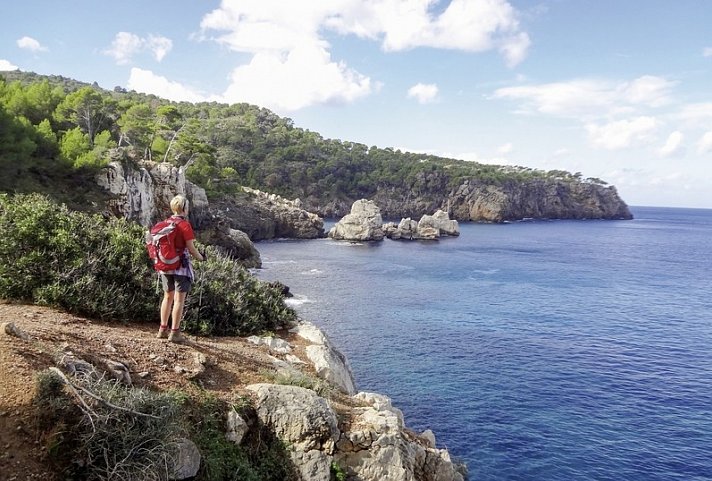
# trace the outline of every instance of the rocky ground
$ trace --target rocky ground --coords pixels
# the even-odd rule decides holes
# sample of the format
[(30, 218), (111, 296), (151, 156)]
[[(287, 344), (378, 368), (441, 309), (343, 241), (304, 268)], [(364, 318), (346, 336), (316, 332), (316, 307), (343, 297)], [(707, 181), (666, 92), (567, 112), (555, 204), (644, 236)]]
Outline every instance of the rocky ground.
[[(128, 325), (95, 321), (40, 306), (11, 304), (0, 300), (0, 325), (11, 322), (22, 337), (9, 335), (0, 328), (0, 480), (15, 481), (41, 479), (48, 481), (53, 477), (46, 465), (43, 442), (32, 428), (35, 414), (32, 403), (36, 373), (60, 363), (63, 357), (74, 356), (93, 362), (104, 360), (119, 361), (128, 367), (133, 385), (158, 389), (171, 388), (189, 391), (203, 388), (227, 400), (244, 392), (244, 386), (264, 380), (265, 372), (273, 369), (273, 362), (265, 345), (257, 347), (243, 338), (224, 338), (216, 339), (188, 336), (191, 341), (188, 345), (179, 345), (155, 338), (156, 326), (145, 324)], [(287, 336), (297, 356), (303, 355), (304, 342), (294, 336)]]

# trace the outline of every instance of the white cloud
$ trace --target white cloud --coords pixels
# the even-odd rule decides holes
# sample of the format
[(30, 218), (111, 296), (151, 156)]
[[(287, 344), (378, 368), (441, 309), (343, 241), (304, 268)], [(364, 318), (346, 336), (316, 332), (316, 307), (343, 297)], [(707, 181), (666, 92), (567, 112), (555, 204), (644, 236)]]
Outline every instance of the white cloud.
[(513, 152), (513, 144), (511, 143), (506, 143), (501, 146), (497, 149), (497, 153), (501, 155), (507, 155)]
[(33, 52), (46, 52), (49, 50), (40, 44), (40, 42), (33, 38), (25, 36), (17, 40), (17, 44), (20, 48), (29, 50)]
[(676, 116), (678, 118), (682, 120), (692, 122), (709, 121), (712, 117), (712, 102), (705, 103), (698, 103), (685, 105)]
[(712, 47), (707, 47), (703, 49), (703, 56), (706, 57), (712, 57)]
[(493, 98), (503, 98), (522, 101), (524, 113), (534, 111), (569, 118), (592, 118), (631, 112), (637, 107), (660, 107), (670, 102), (670, 92), (675, 83), (660, 77), (650, 76), (643, 76), (628, 82), (614, 82), (592, 79), (579, 79), (566, 82), (499, 88), (494, 93)]
[(697, 150), (699, 154), (704, 154), (708, 153), (712, 151), (712, 131), (707, 131), (700, 139), (697, 144)]
[(621, 86), (621, 99), (629, 103), (645, 105), (651, 107), (661, 107), (671, 102), (670, 93), (671, 89), (676, 85), (676, 82), (669, 81), (663, 78), (654, 76), (647, 75), (638, 78)]
[(415, 98), (421, 104), (425, 104), (434, 102), (437, 98), (439, 90), (436, 84), (427, 84), (419, 83), (409, 88), (407, 95), (410, 98)]
[(664, 146), (659, 151), (660, 155), (664, 157), (671, 157), (681, 155), (683, 154), (685, 149), (682, 143), (684, 137), (681, 131), (676, 131), (670, 134)]
[(19, 68), (8, 61), (3, 59), (0, 59), (0, 71), (11, 71), (18, 70)]
[(337, 63), (331, 61), (329, 52), (315, 45), (305, 46), (292, 49), (285, 57), (268, 52), (255, 54), (250, 63), (236, 68), (231, 75), (231, 84), (223, 95), (222, 100), (229, 103), (242, 102), (250, 102), (282, 112), (294, 111), (314, 104), (349, 103), (370, 93), (379, 87), (368, 78), (348, 68), (343, 62)]
[(173, 45), (171, 39), (165, 37), (159, 36), (150, 35), (145, 41), (146, 48), (152, 52), (155, 58), (160, 63), (165, 56), (165, 55), (171, 51)]
[(559, 148), (561, 149), (557, 149), (553, 154), (554, 157), (565, 157), (570, 155), (571, 153), (571, 151), (569, 149), (565, 148)]
[(152, 52), (156, 60), (160, 62), (172, 48), (172, 41), (166, 37), (150, 35), (148, 38), (142, 38), (135, 34), (127, 32), (118, 32), (110, 47), (102, 52), (114, 58), (119, 65), (125, 65), (131, 62), (133, 56), (145, 50)]
[(648, 184), (653, 186), (668, 185), (677, 181), (683, 180), (684, 176), (681, 172), (674, 172), (669, 174), (661, 176), (651, 177), (648, 182)]
[(213, 99), (208, 99), (197, 91), (183, 85), (177, 82), (171, 81), (150, 71), (137, 68), (132, 68), (127, 85), (128, 89), (132, 89), (143, 93), (156, 95), (169, 100), (178, 101), (199, 102)]
[(629, 147), (634, 144), (649, 140), (652, 133), (658, 125), (657, 121), (654, 117), (643, 116), (630, 120), (624, 120), (612, 122), (603, 125), (599, 125), (591, 123), (586, 125), (586, 129), (589, 135), (590, 140), (595, 146), (609, 150), (615, 150)]
[[(326, 37), (329, 32), (344, 35), (352, 35), (380, 43), (384, 51), (393, 52), (422, 47), (441, 48), (472, 52), (501, 51), (508, 65), (514, 66), (524, 59), (530, 43), (528, 35), (520, 29), (516, 10), (505, 0), (452, 0), (443, 11), (435, 13), (439, 0), (311, 0), (307, 2), (286, 2), (279, 0), (222, 0), (221, 6), (203, 17), (201, 22), (202, 38), (210, 38), (233, 51), (254, 55), (250, 62), (235, 68), (232, 77), (234, 83), (225, 94), (227, 98), (253, 102), (259, 99), (274, 99), (269, 104), (289, 111), (317, 103), (340, 101), (349, 102), (373, 92), (378, 87), (373, 80), (331, 57), (331, 47)], [(329, 74), (327, 79), (319, 79), (318, 72)], [(277, 68), (270, 75), (268, 67)], [(324, 90), (320, 93), (314, 83)], [(281, 76), (286, 73), (295, 77)]]

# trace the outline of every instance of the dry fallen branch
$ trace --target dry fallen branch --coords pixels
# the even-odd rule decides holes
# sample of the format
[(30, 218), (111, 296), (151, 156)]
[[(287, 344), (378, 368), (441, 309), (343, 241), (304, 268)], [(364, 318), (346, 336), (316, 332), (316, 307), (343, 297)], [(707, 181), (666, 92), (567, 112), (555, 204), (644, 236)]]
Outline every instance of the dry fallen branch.
[(162, 419), (158, 416), (139, 412), (112, 404), (99, 396), (80, 386), (76, 386), (66, 377), (62, 371), (55, 367), (51, 367), (50, 370), (58, 375), (64, 383), (68, 385), (88, 411), (96, 416), (96, 414), (88, 406), (77, 390), (81, 391), (92, 398), (113, 409), (130, 413), (139, 416), (147, 417), (155, 419)]

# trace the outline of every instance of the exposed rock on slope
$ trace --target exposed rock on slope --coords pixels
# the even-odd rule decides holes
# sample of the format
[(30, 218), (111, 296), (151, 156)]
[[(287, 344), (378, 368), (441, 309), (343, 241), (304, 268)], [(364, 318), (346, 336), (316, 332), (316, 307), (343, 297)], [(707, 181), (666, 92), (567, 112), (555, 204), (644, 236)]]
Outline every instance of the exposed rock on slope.
[(190, 201), (190, 218), (200, 242), (216, 245), (248, 267), (261, 267), (261, 259), (252, 241), (281, 237), (294, 238), (316, 238), (324, 236), (323, 219), (300, 208), (299, 200), (291, 201), (278, 196), (246, 188), (244, 194), (222, 199), (214, 203), (209, 203), (204, 189), (188, 181), (183, 170), (168, 163), (159, 163), (148, 161), (139, 162), (136, 167), (128, 162), (113, 161), (97, 175), (96, 182), (114, 196), (106, 206), (112, 215), (134, 220), (147, 227), (159, 220), (168, 216), (170, 212), (170, 200), (177, 194), (185, 195)]
[[(375, 195), (371, 198), (379, 207), (384, 218), (419, 218), (423, 215), (442, 210), (449, 213), (452, 218), (459, 221), (474, 221), (497, 222), (527, 218), (569, 219), (628, 219), (633, 218), (627, 205), (619, 196), (615, 187), (602, 185), (598, 183), (554, 178), (535, 178), (521, 181), (507, 180), (489, 183), (475, 180), (464, 180), (459, 185), (451, 186), (445, 176), (435, 173), (421, 173), (415, 184), (408, 187), (379, 186)], [(347, 213), (350, 204), (348, 199), (323, 201), (310, 196), (306, 201), (306, 208), (323, 216), (338, 217)]]
[(246, 232), (253, 241), (277, 238), (291, 238), (312, 239), (324, 236), (323, 219), (303, 209), (300, 199), (292, 201), (274, 194), (270, 194), (249, 188), (243, 187), (245, 195), (240, 195), (222, 198), (211, 203), (211, 212), (216, 216), (228, 219), (231, 227)]

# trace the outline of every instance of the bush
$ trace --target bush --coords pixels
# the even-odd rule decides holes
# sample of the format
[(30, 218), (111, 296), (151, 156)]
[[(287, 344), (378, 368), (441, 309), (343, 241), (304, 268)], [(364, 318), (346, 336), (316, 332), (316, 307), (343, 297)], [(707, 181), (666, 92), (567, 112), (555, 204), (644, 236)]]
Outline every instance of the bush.
[(238, 263), (214, 249), (209, 249), (208, 260), (195, 266), (196, 276), (193, 288), (186, 302), (184, 320), (185, 329), (191, 332), (208, 335), (248, 335), (274, 329), (288, 324), (296, 320), (296, 313), (284, 303), (283, 294), (281, 290), (257, 279)]
[[(258, 425), (256, 420), (250, 424), (255, 424), (239, 447), (225, 437), (226, 413), (229, 408), (228, 404), (206, 393), (193, 399), (189, 408), (184, 411), (188, 414), (189, 437), (198, 445), (202, 455), (201, 469), (195, 479), (209, 481), (289, 481), (298, 479), (284, 444), (263, 426)], [(255, 418), (254, 408), (247, 405), (236, 410), (244, 418)]]
[[(38, 303), (62, 308), (74, 313), (107, 320), (145, 321), (158, 319), (158, 303), (161, 294), (144, 245), (144, 228), (122, 219), (107, 220), (100, 216), (70, 211), (38, 194), (12, 196), (0, 194), (0, 273), (0, 297)], [(207, 262), (196, 264), (196, 282), (186, 304), (183, 325), (187, 332), (202, 334), (227, 335), (247, 335), (277, 328), (297, 319), (294, 311), (284, 304), (281, 291), (257, 280), (236, 262), (210, 248)]]
[[(106, 400), (102, 403), (87, 395), (82, 396), (84, 404), (67, 394), (67, 388), (56, 373), (50, 371), (40, 374), (34, 404), (41, 418), (53, 421), (63, 428), (50, 431), (45, 437), (49, 458), (64, 479), (101, 480), (167, 480), (172, 466), (176, 443), (184, 434), (179, 417), (183, 399), (175, 394), (157, 393), (142, 389), (128, 388), (115, 381), (86, 377), (81, 380), (75, 378), (72, 382)], [(45, 428), (40, 418), (40, 429)]]
[[(115, 381), (88, 376), (69, 380), (76, 388), (73, 396), (63, 380), (55, 372), (45, 371), (38, 376), (34, 405), (37, 412), (38, 427), (42, 433), (49, 458), (61, 479), (86, 480), (169, 480), (177, 443), (183, 437), (196, 443), (201, 454), (201, 467), (195, 479), (199, 481), (296, 481), (297, 476), (285, 447), (272, 433), (257, 424), (240, 446), (226, 439), (225, 432), (227, 403), (203, 392), (192, 397), (180, 392), (159, 393), (124, 386)], [(255, 418), (254, 408), (246, 404), (240, 408), (241, 414)], [(80, 389), (86, 389), (105, 401), (100, 401)]]

